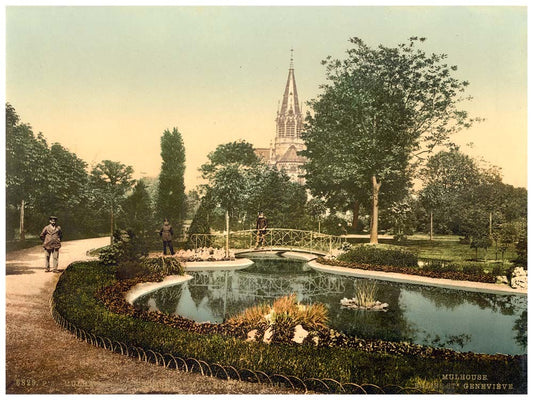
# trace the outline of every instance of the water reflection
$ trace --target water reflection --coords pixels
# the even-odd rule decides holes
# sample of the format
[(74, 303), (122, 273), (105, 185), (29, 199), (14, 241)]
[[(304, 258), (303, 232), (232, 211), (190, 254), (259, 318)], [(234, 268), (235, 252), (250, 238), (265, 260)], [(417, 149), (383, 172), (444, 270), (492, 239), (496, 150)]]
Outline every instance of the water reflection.
[(439, 347), (447, 347), (460, 351), (471, 351), (485, 353), (523, 354), (527, 346), (527, 296), (497, 295), (381, 281), (376, 281), (377, 300), (388, 303), (388, 312), (359, 311), (340, 307), (340, 299), (354, 297), (359, 278), (315, 272), (305, 262), (270, 256), (254, 257), (255, 264), (246, 269), (234, 271), (214, 271), (192, 272), (193, 279), (185, 283), (161, 289), (137, 299), (136, 306), (183, 316), (200, 322), (207, 321), (219, 323), (253, 305), (270, 302), (276, 298), (295, 292), (298, 301), (307, 304), (319, 302), (325, 304), (329, 312), (331, 326), (347, 334), (365, 338), (378, 338), (395, 341), (405, 341)]

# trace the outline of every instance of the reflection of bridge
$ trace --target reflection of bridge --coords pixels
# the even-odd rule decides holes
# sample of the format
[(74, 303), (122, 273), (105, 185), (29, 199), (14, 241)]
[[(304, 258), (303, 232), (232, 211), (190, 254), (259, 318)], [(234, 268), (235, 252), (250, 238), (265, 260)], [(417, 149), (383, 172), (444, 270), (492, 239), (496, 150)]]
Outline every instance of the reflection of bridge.
[[(274, 228), (276, 229), (268, 229), (264, 237), (264, 246), (265, 250), (302, 250), (315, 253), (329, 254), (334, 250), (339, 248), (346, 239), (345, 237), (329, 235), (310, 231), (291, 229)], [(256, 243), (257, 238), (256, 230), (245, 230), (226, 233), (202, 234), (195, 234), (191, 235), (191, 241), (194, 245), (195, 250), (204, 247), (225, 248), (239, 250), (253, 250)]]
[(211, 289), (216, 289), (227, 288), (228, 284), (241, 295), (271, 298), (280, 297), (292, 293), (301, 293), (304, 297), (335, 293), (344, 293), (345, 287), (342, 279), (334, 275), (317, 274), (309, 276), (297, 275), (299, 276), (279, 276), (249, 273), (240, 271), (206, 271), (204, 272), (193, 272), (194, 279), (187, 282), (190, 287), (207, 287)]

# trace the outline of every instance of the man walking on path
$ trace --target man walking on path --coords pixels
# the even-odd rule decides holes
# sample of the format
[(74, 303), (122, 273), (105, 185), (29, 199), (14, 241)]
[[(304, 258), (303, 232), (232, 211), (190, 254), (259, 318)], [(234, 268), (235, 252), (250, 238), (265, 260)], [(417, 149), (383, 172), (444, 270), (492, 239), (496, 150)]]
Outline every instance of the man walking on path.
[(50, 224), (44, 227), (40, 235), (40, 238), (43, 242), (43, 247), (45, 251), (45, 272), (50, 272), (50, 258), (52, 255), (53, 263), (53, 272), (58, 274), (58, 264), (59, 250), (61, 246), (62, 232), (61, 227), (57, 225), (57, 217), (53, 216), (50, 216), (49, 223)]

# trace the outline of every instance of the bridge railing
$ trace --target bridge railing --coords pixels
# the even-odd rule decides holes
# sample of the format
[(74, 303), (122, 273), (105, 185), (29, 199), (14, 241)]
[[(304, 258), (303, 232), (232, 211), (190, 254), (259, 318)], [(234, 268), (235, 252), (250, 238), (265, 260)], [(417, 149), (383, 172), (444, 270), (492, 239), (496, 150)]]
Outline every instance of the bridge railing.
[[(346, 241), (345, 237), (324, 234), (311, 231), (298, 230), (294, 229), (274, 228), (268, 230), (265, 234), (262, 247), (266, 249), (282, 248), (285, 249), (304, 250), (314, 252), (329, 253), (338, 248)], [(190, 241), (195, 250), (204, 247), (214, 247), (225, 248), (227, 239), (228, 247), (232, 249), (251, 249), (256, 247), (257, 241), (257, 230), (229, 231), (229, 235), (225, 233), (199, 234), (191, 234)]]

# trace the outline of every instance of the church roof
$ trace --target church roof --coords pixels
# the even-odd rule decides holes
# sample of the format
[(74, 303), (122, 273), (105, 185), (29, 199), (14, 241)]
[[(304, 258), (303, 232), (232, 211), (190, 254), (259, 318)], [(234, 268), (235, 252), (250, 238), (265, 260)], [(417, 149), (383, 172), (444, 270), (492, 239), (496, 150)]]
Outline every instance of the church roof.
[(261, 159), (265, 160), (266, 161), (270, 161), (270, 148), (255, 148), (254, 151), (257, 156)]
[(296, 147), (293, 145), (288, 148), (288, 149), (285, 153), (278, 161), (278, 162), (283, 163), (293, 162), (297, 162), (301, 163), (304, 162), (304, 158), (298, 155)]

